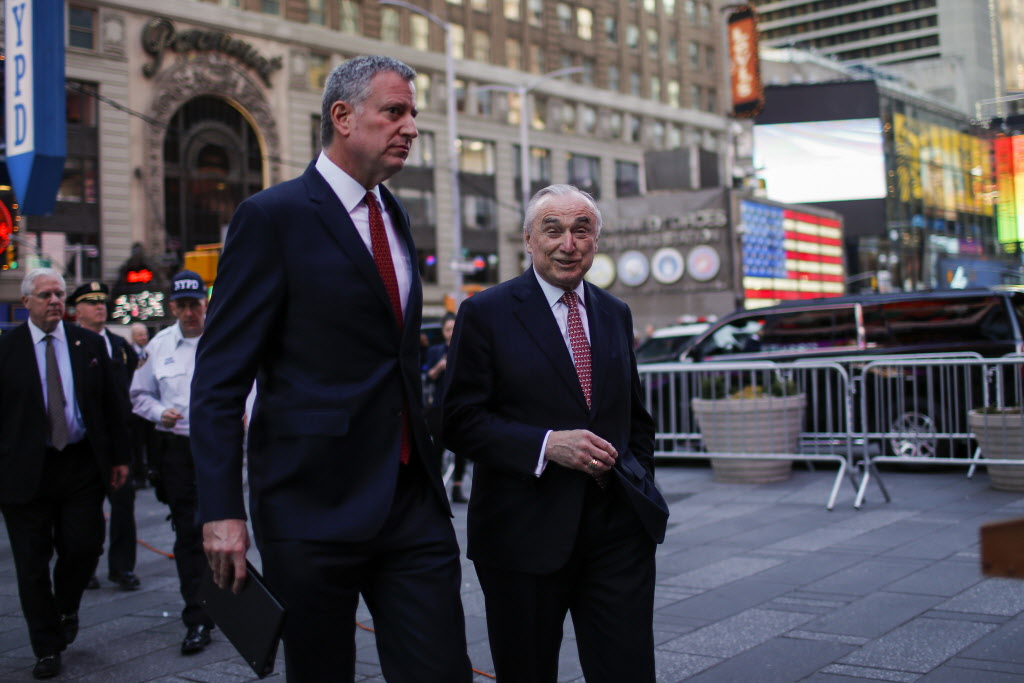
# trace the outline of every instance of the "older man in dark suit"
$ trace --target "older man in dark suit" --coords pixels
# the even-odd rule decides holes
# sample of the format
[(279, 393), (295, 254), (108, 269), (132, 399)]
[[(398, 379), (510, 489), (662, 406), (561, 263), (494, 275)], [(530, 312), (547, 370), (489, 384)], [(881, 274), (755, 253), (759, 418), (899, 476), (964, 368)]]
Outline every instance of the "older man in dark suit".
[[(64, 278), (56, 270), (42, 268), (29, 271), (22, 283), (22, 301), (29, 313), (29, 321), (0, 338), (0, 485), (0, 508), (5, 520), (17, 574), (19, 596), (37, 661), (32, 674), (38, 679), (55, 677), (61, 671), (61, 652), (75, 639), (78, 629), (78, 608), (86, 585), (102, 551), (104, 528), (102, 502), (106, 489), (120, 489), (128, 476), (128, 453), (123, 447), (123, 407), (102, 338), (94, 333), (63, 322), (66, 295)], [(51, 579), (49, 563), (55, 549), (57, 556)]]
[(582, 669), (588, 683), (654, 683), (653, 607), (656, 543), (662, 541), (669, 512), (653, 481), (653, 422), (643, 405), (633, 348), (632, 319), (627, 305), (582, 279), (594, 260), (602, 217), (591, 196), (574, 187), (556, 184), (539, 192), (529, 203), (524, 226), (526, 247), (534, 266), (520, 276), (474, 296), (461, 305), (448, 357), (448, 386), (444, 408), (445, 445), (476, 461), (468, 523), (468, 557), (474, 561), (484, 594), (491, 650), (499, 683), (555, 683), (565, 613), (572, 613)]
[(322, 152), (300, 177), (257, 194), (241, 204), (231, 222), (205, 331), (200, 343), (192, 391), (192, 438), (206, 551), (217, 584), (239, 588), (245, 576), (246, 525), (241, 472), (244, 402), (255, 377), (258, 391), (248, 436), (250, 511), (267, 581), (288, 607), (284, 638), (288, 681), (354, 680), (354, 614), (360, 594), (372, 612), (383, 673), (389, 682), (462, 683), (471, 679), (459, 591), (461, 578), (458, 550), (437, 458), (432, 449), (423, 416), (418, 350), (422, 295), (408, 219), (400, 204), (380, 183), (401, 169), (416, 135), (414, 71), (387, 57), (362, 57), (342, 64), (329, 76), (323, 98)]

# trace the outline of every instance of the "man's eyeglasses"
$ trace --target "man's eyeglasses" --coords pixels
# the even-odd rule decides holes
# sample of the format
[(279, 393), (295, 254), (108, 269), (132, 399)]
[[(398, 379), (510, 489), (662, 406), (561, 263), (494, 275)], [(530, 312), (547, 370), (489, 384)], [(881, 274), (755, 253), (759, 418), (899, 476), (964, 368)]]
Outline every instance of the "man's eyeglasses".
[(51, 298), (64, 299), (66, 292), (59, 290), (52, 290), (54, 291), (33, 292), (32, 295), (36, 298), (45, 301)]

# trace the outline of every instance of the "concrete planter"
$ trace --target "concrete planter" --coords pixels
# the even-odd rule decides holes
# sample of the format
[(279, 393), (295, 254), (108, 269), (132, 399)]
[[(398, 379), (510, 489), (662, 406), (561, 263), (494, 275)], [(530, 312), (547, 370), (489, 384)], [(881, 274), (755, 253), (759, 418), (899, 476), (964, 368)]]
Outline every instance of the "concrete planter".
[[(692, 407), (708, 452), (734, 454), (783, 454), (796, 452), (802, 427), (806, 400), (805, 393), (786, 397), (703, 399), (693, 399)], [(715, 481), (731, 483), (768, 483), (786, 480), (790, 477), (792, 461), (786, 459), (711, 458)]]
[[(1024, 460), (1024, 412), (1019, 408), (1013, 407), (997, 413), (987, 413), (976, 410), (969, 411), (968, 418), (969, 425), (981, 448), (982, 456), (989, 459), (1003, 459)], [(1024, 492), (1024, 466), (1004, 465), (989, 465), (987, 467), (993, 488), (1006, 491)]]

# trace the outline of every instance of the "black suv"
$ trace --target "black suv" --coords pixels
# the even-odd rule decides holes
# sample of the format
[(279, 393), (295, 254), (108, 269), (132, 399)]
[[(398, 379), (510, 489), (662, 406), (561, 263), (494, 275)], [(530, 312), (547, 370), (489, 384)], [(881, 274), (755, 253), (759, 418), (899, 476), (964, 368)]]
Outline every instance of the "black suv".
[(764, 360), (784, 361), (797, 359), (836, 356), (974, 352), (988, 358), (1024, 350), (1024, 292), (975, 289), (864, 295), (810, 300), (735, 312), (715, 323), (686, 349), (682, 360), (727, 360), (731, 361)]

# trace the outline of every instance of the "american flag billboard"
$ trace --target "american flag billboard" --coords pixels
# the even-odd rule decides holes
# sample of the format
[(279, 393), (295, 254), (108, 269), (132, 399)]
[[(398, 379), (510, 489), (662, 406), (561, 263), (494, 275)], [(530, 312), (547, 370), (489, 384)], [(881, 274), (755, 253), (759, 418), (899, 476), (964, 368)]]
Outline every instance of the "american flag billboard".
[(782, 301), (837, 296), (845, 293), (843, 256), (842, 223), (838, 220), (744, 199), (740, 206), (742, 245), (743, 287), (746, 308), (752, 308), (776, 304)]

